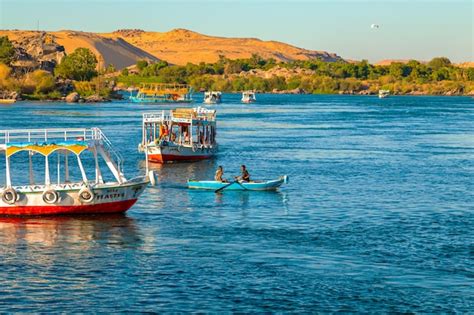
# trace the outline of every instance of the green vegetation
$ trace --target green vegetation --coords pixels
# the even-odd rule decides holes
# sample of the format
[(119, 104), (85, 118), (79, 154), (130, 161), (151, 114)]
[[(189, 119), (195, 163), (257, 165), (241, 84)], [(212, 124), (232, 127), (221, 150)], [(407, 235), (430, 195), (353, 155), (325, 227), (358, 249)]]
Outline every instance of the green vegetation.
[(13, 61), (14, 53), (15, 53), (13, 45), (6, 36), (2, 36), (4, 37), (0, 37), (0, 63), (2, 63), (8, 65)]
[(444, 57), (435, 58), (426, 64), (413, 60), (406, 63), (395, 62), (388, 66), (371, 65), (365, 60), (353, 63), (348, 63), (343, 61), (330, 63), (319, 60), (296, 61), (284, 63), (278, 63), (274, 60), (265, 60), (255, 55), (247, 59), (230, 60), (222, 57), (215, 63), (188, 64), (184, 66), (170, 65), (163, 61), (150, 64), (145, 61), (139, 61), (136, 66), (138, 74), (130, 74), (128, 70), (118, 77), (118, 82), (126, 86), (136, 86), (142, 83), (156, 82), (163, 83), (186, 83), (191, 85), (197, 90), (211, 90), (231, 91), (254, 90), (265, 92), (271, 92), (275, 90), (289, 90), (300, 89), (310, 93), (360, 93), (364, 94), (375, 93), (380, 89), (387, 89), (400, 94), (412, 93), (417, 94), (464, 94), (474, 90), (474, 68), (462, 68), (452, 65), (449, 59)]
[(74, 82), (74, 90), (78, 93), (83, 97), (86, 97), (94, 95), (98, 95), (103, 97), (108, 98), (112, 96), (112, 89), (109, 88), (106, 81), (99, 77), (97, 77), (89, 81), (78, 81)]
[(97, 76), (98, 74), (96, 70), (97, 64), (98, 62), (96, 57), (89, 49), (85, 48), (77, 48), (74, 52), (67, 56), (63, 58), (62, 62), (56, 67), (55, 72), (56, 75), (63, 78), (81, 81), (88, 81)]
[(405, 63), (395, 62), (387, 66), (373, 65), (364, 60), (352, 63), (342, 61), (336, 62), (325, 62), (317, 59), (304, 61), (278, 62), (272, 59), (266, 60), (257, 55), (244, 59), (231, 60), (221, 56), (217, 62), (211, 63), (188, 64), (183, 66), (171, 65), (164, 61), (152, 63), (144, 60), (137, 61), (136, 66), (117, 71), (113, 65), (109, 65), (99, 73), (97, 69), (97, 58), (88, 48), (79, 48), (65, 57), (55, 69), (54, 74), (39, 69), (32, 72), (18, 71), (13, 64), (15, 50), (7, 37), (0, 37), (0, 92), (15, 92), (29, 99), (59, 99), (73, 90), (85, 97), (96, 95), (107, 98), (112, 96), (112, 88), (115, 83), (120, 87), (138, 86), (142, 83), (182, 83), (189, 84), (196, 90), (218, 90), (226, 92), (234, 92), (246, 90), (256, 90), (262, 92), (273, 92), (293, 90), (297, 92), (316, 93), (374, 94), (380, 89), (387, 89), (397, 94), (474, 95), (474, 68), (462, 68), (452, 64), (448, 58), (442, 57), (435, 58), (425, 64), (414, 60)]
[[(96, 69), (97, 65), (97, 60), (95, 56), (89, 49), (83, 48), (78, 48), (71, 54), (65, 57), (62, 61), (55, 69), (55, 75), (42, 69), (24, 73), (20, 71), (16, 73), (5, 63), (0, 63), (0, 92), (8, 94), (14, 92), (26, 99), (33, 100), (60, 99), (64, 96), (62, 91), (71, 91), (71, 81), (67, 81), (72, 79), (72, 88), (83, 97), (87, 97), (92, 95), (96, 95), (108, 98), (112, 96), (112, 90), (108, 85), (108, 81), (98, 76)], [(113, 65), (109, 65), (103, 72), (104, 75), (112, 73), (116, 70)], [(0, 44), (3, 47), (9, 47), (2, 38), (0, 38)], [(0, 52), (5, 52), (7, 49), (0, 48)], [(0, 56), (7, 56), (6, 52), (5, 54)]]

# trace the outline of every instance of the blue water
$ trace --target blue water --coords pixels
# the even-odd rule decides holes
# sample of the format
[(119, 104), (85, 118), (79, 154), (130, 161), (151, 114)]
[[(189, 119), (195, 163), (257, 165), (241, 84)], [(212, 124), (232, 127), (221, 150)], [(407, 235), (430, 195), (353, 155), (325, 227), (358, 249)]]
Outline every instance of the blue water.
[[(188, 164), (155, 166), (159, 180), (157, 187), (150, 188), (127, 214), (118, 216), (0, 219), (0, 310), (4, 312), (19, 311), (98, 311), (105, 312), (132, 311), (287, 312), (291, 311), (404, 312), (473, 312), (474, 303), (474, 99), (458, 97), (392, 97), (380, 100), (376, 97), (259, 95), (256, 105), (240, 105), (238, 95), (224, 95), (224, 104), (218, 105), (218, 139), (220, 150), (217, 160)], [(19, 103), (0, 107), (0, 129), (56, 127), (101, 127), (126, 158), (125, 168), (129, 178), (143, 170), (143, 158), (136, 149), (140, 139), (141, 113), (162, 107), (114, 103), (91, 105), (74, 105), (51, 103)], [(188, 178), (211, 178), (217, 165), (223, 165), (227, 176), (236, 175), (241, 163), (247, 164), (253, 178), (273, 178), (288, 173), (291, 182), (276, 193), (228, 192), (220, 195), (186, 190), (185, 183)]]

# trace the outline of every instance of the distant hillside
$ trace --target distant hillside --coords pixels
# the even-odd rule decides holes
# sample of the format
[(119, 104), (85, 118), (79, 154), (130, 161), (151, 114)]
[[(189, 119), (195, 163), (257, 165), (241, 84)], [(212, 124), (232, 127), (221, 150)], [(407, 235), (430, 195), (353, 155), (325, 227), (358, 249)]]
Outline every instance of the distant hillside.
[(102, 67), (112, 64), (118, 69), (133, 65), (138, 59), (159, 60), (165, 60), (173, 64), (183, 65), (187, 63), (216, 62), (221, 54), (229, 59), (248, 58), (253, 54), (257, 54), (266, 59), (273, 58), (278, 61), (307, 60), (317, 58), (327, 61), (336, 61), (341, 59), (338, 55), (322, 51), (307, 50), (276, 41), (264, 41), (253, 38), (230, 38), (209, 36), (182, 29), (178, 29), (168, 32), (147, 32), (140, 30), (121, 30), (111, 33), (93, 33), (74, 31), (65, 31), (45, 32), (10, 30), (0, 30), (0, 36), (7, 36), (12, 40), (18, 42), (25, 42), (25, 39), (43, 34), (51, 35), (57, 44), (64, 46), (66, 53), (70, 53), (79, 47), (85, 47), (90, 49), (97, 55)]
[(18, 44), (28, 43), (32, 39), (43, 36), (46, 32), (57, 44), (63, 46), (67, 54), (72, 53), (77, 47), (83, 47), (91, 49), (96, 55), (99, 62), (99, 66), (103, 67), (112, 64), (119, 69), (135, 64), (137, 60), (145, 59), (155, 61), (159, 60), (156, 57), (132, 45), (126, 41), (120, 38), (109, 38), (101, 36), (97, 34), (91, 33), (72, 31), (45, 32), (29, 31), (4, 31), (0, 30), (0, 36), (8, 36), (8, 38)]
[(158, 58), (174, 64), (183, 65), (189, 62), (193, 63), (206, 62), (210, 63), (218, 61), (220, 54), (230, 59), (249, 58), (253, 54), (257, 54), (266, 59), (273, 58), (278, 61), (305, 60), (317, 58), (327, 61), (333, 61), (342, 60), (338, 55), (322, 51), (315, 51), (300, 48), (276, 41), (263, 41), (259, 39), (251, 38), (230, 38), (209, 36), (183, 29), (176, 29), (171, 31), (162, 33), (156, 32), (147, 32), (139, 30), (120, 30), (112, 33), (100, 35), (109, 38), (118, 39), (122, 38), (128, 42), (148, 52)]

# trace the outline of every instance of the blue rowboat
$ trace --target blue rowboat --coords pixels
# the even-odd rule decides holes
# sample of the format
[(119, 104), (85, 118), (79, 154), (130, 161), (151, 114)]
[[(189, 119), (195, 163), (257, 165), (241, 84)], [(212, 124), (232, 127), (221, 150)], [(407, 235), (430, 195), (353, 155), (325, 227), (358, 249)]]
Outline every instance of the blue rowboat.
[(284, 175), (275, 180), (262, 181), (240, 182), (229, 183), (216, 181), (202, 181), (188, 180), (188, 189), (216, 190), (220, 189), (226, 186), (225, 190), (237, 190), (242, 191), (246, 190), (253, 191), (260, 191), (275, 190), (283, 184), (288, 182), (288, 176)]

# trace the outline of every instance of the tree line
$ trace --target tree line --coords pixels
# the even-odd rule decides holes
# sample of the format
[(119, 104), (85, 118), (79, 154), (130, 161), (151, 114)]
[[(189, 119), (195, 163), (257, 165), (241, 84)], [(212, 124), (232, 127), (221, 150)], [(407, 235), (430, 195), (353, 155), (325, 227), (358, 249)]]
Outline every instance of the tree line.
[(273, 59), (266, 59), (254, 54), (250, 58), (229, 59), (222, 55), (215, 63), (206, 63), (179, 65), (172, 65), (165, 61), (151, 62), (139, 60), (134, 67), (125, 68), (119, 73), (112, 64), (100, 71), (96, 70), (98, 62), (95, 55), (88, 48), (77, 48), (73, 53), (66, 55), (54, 69), (54, 73), (38, 70), (22, 75), (12, 75), (12, 65), (15, 53), (12, 43), (5, 37), (0, 37), (0, 90), (14, 90), (34, 98), (57, 98), (62, 96), (58, 85), (60, 80), (72, 80), (74, 89), (83, 94), (100, 94), (104, 96), (110, 95), (112, 89), (104, 83), (111, 80), (124, 87), (133, 86), (148, 82), (189, 84), (196, 90), (217, 90), (227, 92), (236, 92), (246, 90), (254, 90), (265, 92), (292, 90), (298, 89), (307, 93), (374, 93), (379, 89), (389, 89), (396, 93), (403, 94), (417, 92), (424, 94), (465, 94), (474, 92), (474, 68), (464, 68), (454, 65), (447, 57), (437, 57), (426, 63), (412, 60), (405, 63), (394, 62), (389, 65), (374, 65), (365, 60), (354, 62), (339, 61), (335, 62), (327, 62), (317, 59), (299, 61), (279, 62)]

